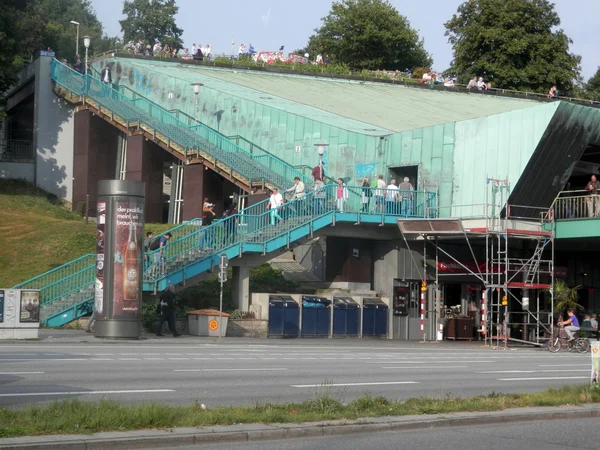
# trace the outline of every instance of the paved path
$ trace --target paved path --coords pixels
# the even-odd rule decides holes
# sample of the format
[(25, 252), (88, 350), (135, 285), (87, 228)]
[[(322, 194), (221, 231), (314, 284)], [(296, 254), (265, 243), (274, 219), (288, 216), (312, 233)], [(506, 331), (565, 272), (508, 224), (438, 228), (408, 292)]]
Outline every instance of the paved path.
[[(419, 430), (395, 432), (378, 432), (309, 438), (221, 444), (201, 446), (203, 450), (243, 449), (248, 450), (312, 450), (320, 448), (331, 450), (361, 450), (368, 449), (391, 450), (403, 449), (420, 450), (444, 449), (479, 450), (513, 450), (518, 448), (532, 450), (562, 450), (566, 449), (597, 450), (600, 446), (600, 430), (597, 417), (592, 419), (556, 420), (518, 424), (507, 424), (452, 428), (441, 428), (430, 430)], [(181, 450), (199, 449), (198, 446), (176, 447)], [(162, 447), (166, 450), (174, 447)]]
[(84, 400), (114, 399), (127, 402), (157, 401), (166, 403), (189, 404), (197, 400), (209, 406), (302, 401), (316, 393), (324, 383), (331, 385), (329, 391), (344, 402), (368, 392), (394, 399), (422, 396), (468, 396), (498, 392), (527, 392), (540, 391), (552, 386), (584, 383), (589, 380), (590, 356), (567, 353), (554, 354), (538, 349), (494, 350), (471, 344), (423, 344), (399, 341), (357, 340), (248, 340), (228, 339), (219, 344), (213, 339), (189, 338), (178, 340), (171, 338), (155, 339), (137, 342), (98, 342), (84, 335), (72, 334), (38, 343), (0, 344), (0, 405), (4, 406), (46, 402), (62, 398), (78, 397)]

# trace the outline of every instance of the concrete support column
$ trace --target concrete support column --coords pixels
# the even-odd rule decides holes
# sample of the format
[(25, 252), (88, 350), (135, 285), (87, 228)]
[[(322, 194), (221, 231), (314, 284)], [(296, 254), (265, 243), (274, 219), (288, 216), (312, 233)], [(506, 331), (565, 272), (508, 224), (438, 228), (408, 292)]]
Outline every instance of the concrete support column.
[(376, 244), (374, 254), (374, 263), (373, 286), (374, 290), (383, 294), (383, 296), (393, 298), (393, 283), (395, 278), (398, 278), (399, 264), (399, 255), (398, 248), (392, 243), (384, 242)]
[(145, 183), (145, 193), (146, 203), (145, 205), (146, 223), (163, 223), (163, 169), (164, 159), (163, 150), (155, 144), (147, 140), (141, 135), (132, 135), (127, 137), (127, 154), (125, 180), (140, 181)]
[(204, 196), (204, 180), (205, 166), (202, 164), (195, 164), (193, 165), (185, 166), (183, 170), (183, 199), (184, 199), (182, 215), (182, 220), (186, 221), (202, 217), (202, 208)]
[(232, 281), (233, 285), (232, 292), (232, 299), (238, 310), (245, 311), (249, 310), (249, 267), (238, 267), (234, 266), (232, 269)]
[(85, 204), (87, 196), (89, 196), (89, 209), (91, 217), (96, 215), (97, 191), (97, 181), (102, 180), (110, 180), (115, 178), (115, 164), (117, 153), (119, 130), (91, 113), (90, 111), (84, 110), (75, 113), (74, 124), (73, 183), (73, 210), (80, 211)]

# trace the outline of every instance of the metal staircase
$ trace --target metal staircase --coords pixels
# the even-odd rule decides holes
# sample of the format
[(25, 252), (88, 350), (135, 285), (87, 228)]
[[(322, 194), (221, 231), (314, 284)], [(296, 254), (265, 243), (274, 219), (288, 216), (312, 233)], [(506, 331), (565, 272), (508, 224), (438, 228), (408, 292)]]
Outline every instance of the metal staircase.
[[(213, 269), (218, 263), (219, 256), (225, 252), (231, 260), (247, 254), (266, 254), (289, 246), (294, 242), (313, 235), (319, 229), (341, 222), (360, 224), (395, 224), (398, 217), (434, 217), (437, 211), (437, 194), (430, 192), (412, 192), (414, 200), (410, 212), (400, 216), (400, 207), (393, 214), (376, 211), (374, 207), (375, 195), (386, 194), (384, 190), (348, 186), (349, 195), (342, 212), (336, 209), (337, 185), (328, 185), (317, 191), (308, 191), (304, 197), (286, 203), (278, 212), (282, 219), (272, 222), (266, 200), (241, 210), (238, 214), (202, 227), (198, 219), (188, 222), (171, 229), (172, 238), (163, 249), (150, 252), (146, 255), (151, 264), (145, 269), (143, 290), (154, 292), (163, 290), (170, 284), (185, 284), (188, 280)], [(170, 113), (142, 97), (129, 98), (105, 85), (89, 75), (81, 75), (57, 61), (53, 61), (52, 78), (55, 82), (57, 93), (72, 102), (88, 105), (116, 126), (139, 129), (171, 150), (179, 152), (182, 157), (192, 161), (210, 161), (217, 170), (226, 171), (232, 178), (249, 186), (276, 187), (286, 188), (291, 185), (295, 176), (299, 176), (309, 188), (310, 182), (308, 177), (277, 158), (265, 153), (251, 154), (203, 124), (188, 125)], [(41, 320), (50, 326), (61, 326), (92, 311), (95, 276), (95, 254), (86, 255), (16, 286), (21, 289), (41, 289)], [(370, 189), (371, 207), (365, 209), (362, 203), (362, 193)]]

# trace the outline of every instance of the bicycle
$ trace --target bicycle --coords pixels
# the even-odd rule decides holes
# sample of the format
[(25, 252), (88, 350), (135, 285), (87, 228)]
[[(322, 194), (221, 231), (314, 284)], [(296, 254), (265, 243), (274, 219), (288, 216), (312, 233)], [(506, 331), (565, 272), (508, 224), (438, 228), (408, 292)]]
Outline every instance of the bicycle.
[(579, 353), (585, 353), (589, 351), (590, 347), (589, 341), (585, 338), (579, 337), (579, 330), (575, 334), (575, 339), (569, 341), (564, 327), (560, 327), (559, 332), (548, 341), (547, 347), (549, 351), (554, 353), (559, 352), (561, 348), (566, 347), (568, 351), (575, 350)]

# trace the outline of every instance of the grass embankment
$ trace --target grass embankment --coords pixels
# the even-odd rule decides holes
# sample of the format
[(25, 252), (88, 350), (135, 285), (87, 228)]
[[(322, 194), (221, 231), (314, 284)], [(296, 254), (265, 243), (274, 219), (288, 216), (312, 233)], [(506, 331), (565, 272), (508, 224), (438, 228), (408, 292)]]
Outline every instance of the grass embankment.
[[(19, 180), (0, 180), (0, 244), (0, 287), (10, 287), (68, 262), (85, 254), (95, 252), (95, 235), (96, 225), (91, 222), (87, 224), (80, 215), (72, 211), (53, 196), (29, 183)], [(154, 224), (147, 224), (146, 228), (158, 232), (172, 227), (172, 225)]]
[(541, 393), (529, 394), (495, 394), (470, 398), (416, 398), (403, 401), (391, 402), (382, 397), (363, 396), (347, 404), (341, 402), (330, 395), (328, 389), (314, 398), (298, 404), (258, 404), (247, 407), (220, 407), (203, 409), (199, 403), (192, 406), (170, 406), (149, 404), (126, 406), (110, 401), (91, 403), (74, 400), (58, 402), (46, 407), (32, 407), (25, 410), (15, 411), (0, 408), (0, 437), (10, 437), (52, 434), (87, 434), (105, 431), (126, 431), (144, 429), (163, 429), (177, 427), (197, 427), (246, 423), (294, 423), (341, 419), (356, 419), (374, 417), (415, 415), (475, 411), (493, 411), (523, 407), (573, 405), (600, 402), (600, 389), (586, 386), (551, 389)]

